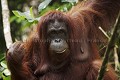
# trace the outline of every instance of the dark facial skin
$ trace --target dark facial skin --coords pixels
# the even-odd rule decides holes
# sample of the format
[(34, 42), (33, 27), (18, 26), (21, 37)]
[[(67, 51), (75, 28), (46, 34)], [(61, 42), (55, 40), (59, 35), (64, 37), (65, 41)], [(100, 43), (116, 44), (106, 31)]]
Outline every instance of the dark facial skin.
[(60, 62), (64, 60), (68, 55), (69, 51), (68, 53), (69, 47), (67, 42), (68, 36), (67, 31), (67, 27), (65, 23), (65, 22), (55, 19), (51, 21), (50, 21), (47, 28), (47, 33), (48, 37), (47, 35), (47, 40), (49, 40), (49, 48), (50, 56), (52, 60), (52, 61), (55, 65), (55, 62), (59, 64), (58, 62)]

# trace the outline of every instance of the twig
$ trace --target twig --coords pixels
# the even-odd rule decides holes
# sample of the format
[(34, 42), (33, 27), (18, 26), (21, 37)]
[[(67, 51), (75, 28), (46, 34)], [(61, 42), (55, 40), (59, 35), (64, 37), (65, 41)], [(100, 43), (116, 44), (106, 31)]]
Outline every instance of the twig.
[(99, 28), (105, 36), (109, 39), (110, 39), (110, 38), (104, 30), (100, 27)]
[(119, 70), (117, 68), (119, 65), (118, 57), (117, 52), (117, 47), (115, 45), (114, 50), (114, 54), (115, 66), (115, 71)]

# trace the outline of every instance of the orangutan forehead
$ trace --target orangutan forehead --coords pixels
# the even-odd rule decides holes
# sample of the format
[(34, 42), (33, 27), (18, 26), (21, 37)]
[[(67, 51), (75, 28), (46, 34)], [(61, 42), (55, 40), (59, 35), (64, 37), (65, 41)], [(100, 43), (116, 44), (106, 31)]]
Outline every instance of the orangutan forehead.
[(57, 20), (59, 19), (55, 19), (51, 21), (48, 23), (48, 29), (47, 27), (48, 32), (50, 30), (57, 30), (55, 29), (59, 30), (61, 29), (62, 30), (67, 30), (67, 27), (65, 22), (61, 21)]
[(66, 19), (68, 19), (66, 15), (58, 11), (54, 12), (52, 12), (47, 14), (47, 15), (44, 16), (44, 22), (48, 22), (46, 23), (51, 22), (52, 22), (56, 20), (58, 20), (60, 22), (64, 22), (69, 21)]
[(64, 23), (65, 25), (66, 21), (65, 16), (64, 18), (60, 17), (52, 17), (48, 19), (47, 18), (47, 23), (59, 23), (57, 22), (62, 23)]
[(66, 26), (65, 25), (65, 22), (61, 20), (57, 19), (52, 19), (54, 20), (50, 20), (48, 25), (51, 26), (55, 26), (56, 28), (61, 26), (62, 27)]

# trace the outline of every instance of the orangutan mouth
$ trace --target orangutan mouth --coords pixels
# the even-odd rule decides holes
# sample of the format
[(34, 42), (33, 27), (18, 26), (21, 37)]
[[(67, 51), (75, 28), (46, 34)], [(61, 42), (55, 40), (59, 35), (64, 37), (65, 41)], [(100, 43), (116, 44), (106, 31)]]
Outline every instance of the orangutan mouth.
[(56, 53), (60, 54), (65, 52), (67, 49), (65, 49), (61, 51), (57, 51)]

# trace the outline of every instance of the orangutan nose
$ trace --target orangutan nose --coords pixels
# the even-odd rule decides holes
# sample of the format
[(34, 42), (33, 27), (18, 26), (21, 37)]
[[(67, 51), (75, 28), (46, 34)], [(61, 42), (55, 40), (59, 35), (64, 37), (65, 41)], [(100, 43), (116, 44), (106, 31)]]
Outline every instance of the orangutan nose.
[(57, 43), (61, 42), (61, 39), (55, 39), (56, 44)]

